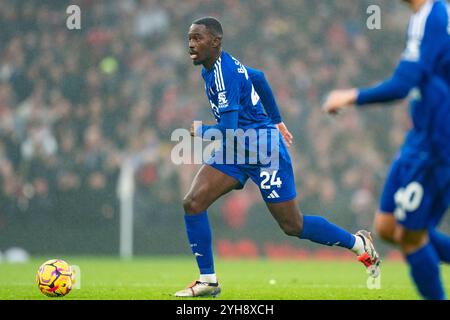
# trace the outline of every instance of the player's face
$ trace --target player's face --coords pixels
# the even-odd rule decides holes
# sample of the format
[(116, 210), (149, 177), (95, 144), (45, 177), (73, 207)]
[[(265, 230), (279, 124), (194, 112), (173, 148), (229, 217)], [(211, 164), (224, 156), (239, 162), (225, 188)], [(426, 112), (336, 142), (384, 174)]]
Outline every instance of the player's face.
[(201, 65), (215, 57), (214, 38), (213, 36), (204, 25), (199, 25), (193, 24), (190, 28), (188, 33), (189, 47), (189, 53), (194, 65)]

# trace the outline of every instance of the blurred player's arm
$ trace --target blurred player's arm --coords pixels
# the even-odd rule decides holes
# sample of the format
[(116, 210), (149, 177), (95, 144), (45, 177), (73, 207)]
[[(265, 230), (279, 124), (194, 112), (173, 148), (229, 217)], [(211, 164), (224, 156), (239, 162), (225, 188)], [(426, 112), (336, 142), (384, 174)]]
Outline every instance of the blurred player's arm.
[(335, 90), (330, 92), (323, 106), (324, 111), (331, 114), (334, 114), (345, 108), (355, 105), (361, 106), (370, 104), (388, 102), (406, 98), (411, 90), (418, 84), (422, 76), (422, 71), (416, 62), (402, 61), (397, 68), (393, 76), (387, 80), (374, 87), (368, 88), (357, 88), (342, 90)]
[(436, 58), (448, 41), (448, 34), (447, 27), (448, 23), (446, 15), (434, 17), (435, 18), (424, 23), (421, 21), (416, 22), (425, 26), (423, 39), (419, 41), (415, 38), (409, 39), (401, 60), (392, 77), (376, 86), (369, 88), (365, 88), (341, 90), (334, 90), (328, 96), (323, 106), (324, 111), (328, 113), (334, 114), (347, 107), (354, 105), (362, 106), (375, 103), (379, 103), (403, 99), (408, 96), (409, 92), (420, 83), (423, 77), (431, 72), (431, 69)]
[(283, 122), (278, 106), (274, 97), (273, 92), (263, 72), (259, 70), (247, 67), (246, 67), (250, 78), (256, 91), (259, 96), (268, 116), (277, 127), (288, 147), (293, 144), (293, 137)]

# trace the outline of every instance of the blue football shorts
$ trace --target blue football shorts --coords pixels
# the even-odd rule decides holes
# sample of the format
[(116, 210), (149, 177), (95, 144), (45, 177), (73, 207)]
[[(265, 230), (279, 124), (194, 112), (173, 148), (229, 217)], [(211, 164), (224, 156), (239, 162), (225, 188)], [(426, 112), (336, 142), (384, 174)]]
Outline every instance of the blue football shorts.
[(226, 164), (216, 163), (213, 156), (205, 163), (209, 165), (225, 174), (234, 178), (239, 181), (240, 186), (235, 189), (242, 189), (249, 178), (259, 187), (262, 196), (265, 202), (272, 203), (278, 203), (288, 201), (296, 198), (296, 190), (293, 170), (290, 156), (286, 147), (280, 135), (279, 150), (279, 157), (276, 166), (258, 163), (256, 164)]
[(437, 226), (450, 205), (450, 164), (437, 160), (413, 160), (399, 158), (392, 163), (382, 194), (380, 204), (380, 211), (387, 213), (393, 213), (398, 223), (411, 230), (423, 230)]

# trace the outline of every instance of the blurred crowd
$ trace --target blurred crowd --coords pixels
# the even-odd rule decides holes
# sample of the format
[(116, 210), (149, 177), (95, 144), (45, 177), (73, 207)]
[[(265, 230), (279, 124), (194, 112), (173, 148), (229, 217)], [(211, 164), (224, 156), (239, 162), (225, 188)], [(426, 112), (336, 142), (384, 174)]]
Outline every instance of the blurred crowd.
[[(332, 88), (371, 84), (390, 75), (403, 49), (409, 11), (397, 1), (376, 0), (381, 9), (381, 30), (369, 30), (366, 25), (368, 7), (374, 1), (244, 0), (131, 0), (25, 1), (3, 0), (0, 17), (0, 233), (11, 239), (11, 232), (36, 235), (46, 228), (76, 228), (80, 242), (89, 229), (117, 243), (119, 206), (116, 190), (121, 164), (128, 160), (135, 164), (137, 189), (135, 203), (136, 217), (142, 232), (171, 236), (171, 226), (181, 235), (182, 199), (198, 167), (194, 165), (175, 166), (170, 160), (170, 152), (175, 143), (169, 138), (175, 128), (188, 128), (193, 119), (212, 122), (209, 104), (204, 94), (200, 68), (193, 66), (187, 53), (187, 30), (194, 19), (208, 15), (220, 18), (224, 29), (224, 48), (246, 65), (263, 70), (273, 89), (285, 123), (294, 135), (295, 144), (291, 149), (301, 209), (308, 214), (320, 214), (352, 230), (370, 226), (385, 175), (409, 125), (406, 104), (397, 108), (375, 108), (366, 112), (349, 112), (334, 119), (322, 114), (320, 106), (326, 92)], [(257, 231), (261, 214), (267, 216), (256, 188), (248, 185), (243, 193), (233, 192), (213, 207), (213, 222), (220, 235), (240, 230), (245, 233)], [(68, 4), (77, 4), (81, 10), (81, 30), (69, 30), (66, 26)]]

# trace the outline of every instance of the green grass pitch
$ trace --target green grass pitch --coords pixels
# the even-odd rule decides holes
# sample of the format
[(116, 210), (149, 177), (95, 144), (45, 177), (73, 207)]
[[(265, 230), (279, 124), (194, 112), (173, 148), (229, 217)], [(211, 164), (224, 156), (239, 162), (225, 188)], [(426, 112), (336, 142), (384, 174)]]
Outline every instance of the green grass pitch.
[[(331, 261), (297, 260), (285, 261), (253, 260), (230, 260), (216, 259), (216, 268), (223, 291), (219, 299), (280, 300), (345, 300), (349, 299), (382, 300), (419, 299), (408, 275), (407, 266), (401, 262), (384, 262), (381, 277), (381, 288), (369, 290), (366, 285), (367, 277), (363, 266), (357, 262), (345, 261)], [(131, 261), (122, 261), (112, 258), (82, 257), (61, 257), (73, 265), (78, 265), (81, 270), (81, 288), (72, 290), (68, 296), (59, 299), (94, 299), (153, 300), (174, 299), (173, 293), (189, 284), (197, 275), (194, 259), (187, 257), (136, 258)], [(58, 257), (46, 257), (44, 258), (33, 258), (29, 263), (19, 264), (0, 263), (0, 300), (49, 299), (40, 293), (35, 282), (35, 274), (40, 264), (48, 259)], [(447, 292), (450, 292), (450, 268), (443, 265), (442, 272)]]

